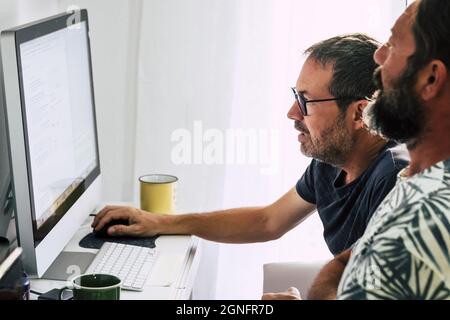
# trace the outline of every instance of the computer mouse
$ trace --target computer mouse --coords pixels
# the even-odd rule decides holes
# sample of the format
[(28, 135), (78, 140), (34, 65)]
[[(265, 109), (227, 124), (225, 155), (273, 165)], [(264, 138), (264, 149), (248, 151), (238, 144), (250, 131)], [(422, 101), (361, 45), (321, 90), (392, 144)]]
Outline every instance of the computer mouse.
[(103, 228), (97, 231), (94, 230), (93, 232), (95, 236), (95, 237), (102, 238), (110, 237), (112, 236), (107, 233), (108, 228), (114, 225), (129, 225), (129, 221), (126, 219), (115, 219), (117, 220), (112, 220), (103, 226)]

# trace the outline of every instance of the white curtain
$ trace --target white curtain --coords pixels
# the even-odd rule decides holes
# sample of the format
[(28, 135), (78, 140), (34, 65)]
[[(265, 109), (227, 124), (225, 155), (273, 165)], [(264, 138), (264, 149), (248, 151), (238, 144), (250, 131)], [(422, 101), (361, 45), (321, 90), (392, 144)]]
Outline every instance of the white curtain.
[[(386, 40), (394, 19), (404, 9), (404, 3), (397, 1), (359, 1), (355, 0), (333, 1), (322, 0), (316, 1), (298, 1), (293, 0), (277, 1), (266, 0), (242, 1), (239, 6), (239, 38), (237, 50), (234, 87), (235, 95), (231, 108), (233, 116), (230, 122), (230, 127), (249, 127), (262, 126), (279, 132), (278, 150), (274, 150), (279, 157), (273, 159), (278, 169), (274, 175), (260, 175), (257, 170), (247, 167), (234, 168), (227, 166), (224, 206), (235, 206), (255, 203), (263, 204), (276, 199), (294, 185), (310, 161), (301, 155), (292, 121), (285, 118), (287, 111), (291, 105), (292, 99), (288, 87), (294, 85), (304, 59), (302, 52), (313, 43), (338, 34), (354, 32), (364, 32), (382, 41)], [(322, 235), (323, 230), (319, 218), (315, 215), (302, 225), (273, 243), (241, 246), (235, 245), (221, 245), (220, 249), (217, 297), (225, 299), (242, 298), (259, 298), (261, 291), (262, 263), (273, 261), (301, 260), (306, 261), (325, 259), (331, 256), (324, 243)]]
[[(303, 59), (302, 52), (313, 43), (341, 33), (364, 32), (381, 40), (386, 40), (392, 23), (405, 6), (404, 1), (386, 0), (301, 1), (297, 0), (192, 0), (188, 1), (162, 0), (158, 1), (144, 1), (140, 34), (136, 155), (135, 176), (151, 172), (167, 172), (180, 176), (179, 208), (183, 212), (194, 212), (231, 207), (268, 204), (293, 187), (310, 161), (301, 155), (292, 122), (285, 117), (292, 102), (289, 87), (295, 84)], [(261, 293), (262, 267), (263, 262), (282, 260), (313, 260), (331, 257), (322, 239), (322, 227), (317, 217), (312, 217), (302, 226), (290, 232), (281, 239), (270, 243), (246, 245), (220, 245), (216, 294), (205, 296), (223, 299), (259, 298)], [(204, 159), (192, 157), (192, 164), (175, 164), (170, 154), (179, 140), (172, 141), (174, 131), (183, 127), (192, 135), (192, 154), (221, 138), (226, 146), (227, 130), (232, 128), (234, 133), (241, 129), (254, 136), (246, 143), (247, 153), (256, 152), (256, 159), (247, 154), (241, 164), (226, 160), (208, 165)], [(213, 250), (208, 250), (208, 258), (214, 257)]]

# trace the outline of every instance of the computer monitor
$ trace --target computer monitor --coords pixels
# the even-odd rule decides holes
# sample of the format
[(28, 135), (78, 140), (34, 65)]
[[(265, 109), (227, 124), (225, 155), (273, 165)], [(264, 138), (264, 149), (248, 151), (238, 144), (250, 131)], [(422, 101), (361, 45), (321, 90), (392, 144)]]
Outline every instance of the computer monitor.
[(25, 270), (32, 276), (41, 277), (85, 220), (95, 209), (101, 198), (101, 183), (90, 49), (88, 17), (86, 10), (62, 14), (1, 32), (1, 57), (3, 69), (4, 94), (10, 151), (13, 193), (15, 197), (16, 220), (19, 244), (23, 250)]

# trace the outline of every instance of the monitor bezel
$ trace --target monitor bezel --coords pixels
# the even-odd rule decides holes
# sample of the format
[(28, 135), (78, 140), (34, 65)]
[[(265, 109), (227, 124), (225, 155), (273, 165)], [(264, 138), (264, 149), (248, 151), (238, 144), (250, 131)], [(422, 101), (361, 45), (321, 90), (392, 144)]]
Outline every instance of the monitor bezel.
[[(6, 237), (9, 226), (12, 218), (13, 204), (13, 200), (11, 196), (12, 190), (10, 163), (9, 151), (7, 137), (8, 133), (6, 123), (6, 115), (3, 104), (3, 101), (0, 100), (0, 170), (0, 237)], [(0, 85), (0, 95), (3, 96), (3, 87)], [(0, 66), (0, 72), (2, 71)]]
[(57, 209), (54, 214), (47, 219), (41, 227), (37, 228), (33, 188), (28, 136), (27, 127), (25, 99), (24, 98), (23, 78), (21, 60), (21, 52), (20, 45), (27, 42), (63, 29), (68, 28), (69, 19), (72, 19), (74, 13), (69, 13), (50, 19), (37, 22), (15, 30), (15, 35), (16, 53), (19, 85), (20, 91), (20, 100), (22, 115), (27, 172), (30, 195), (30, 203), (33, 232), (34, 246), (37, 247), (42, 240), (46, 237), (53, 228), (64, 216), (100, 174), (100, 162), (98, 140), (96, 113), (93, 81), (92, 62), (87, 11), (83, 9), (79, 11), (79, 19), (76, 23), (86, 22), (86, 34), (90, 88), (94, 127), (96, 155), (97, 162), (95, 167), (88, 175), (73, 191), (64, 202)]

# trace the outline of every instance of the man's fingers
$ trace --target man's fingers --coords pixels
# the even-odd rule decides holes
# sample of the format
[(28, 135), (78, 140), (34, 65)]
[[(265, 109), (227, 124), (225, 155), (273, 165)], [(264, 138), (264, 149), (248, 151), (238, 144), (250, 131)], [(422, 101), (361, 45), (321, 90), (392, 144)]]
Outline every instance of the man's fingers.
[(107, 211), (106, 210), (107, 214), (104, 214), (103, 217), (99, 218), (96, 222), (94, 229), (97, 231), (101, 229), (108, 223), (113, 220), (123, 219), (128, 220), (129, 220), (130, 215), (128, 210), (125, 210), (125, 208), (114, 208), (116, 209), (111, 209)]
[(287, 290), (288, 293), (299, 297), (300, 299), (301, 297), (299, 290), (295, 287), (289, 287)]
[(137, 236), (138, 234), (138, 229), (136, 225), (131, 225), (127, 226), (123, 225), (114, 225), (116, 226), (111, 226), (108, 230), (108, 234), (114, 236), (125, 236), (123, 235)]
[(105, 206), (104, 208), (97, 213), (91, 226), (95, 228), (95, 227), (98, 223), (106, 214), (112, 210), (119, 208), (118, 206)]

